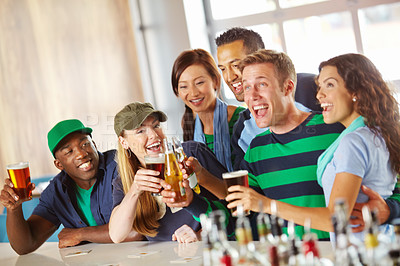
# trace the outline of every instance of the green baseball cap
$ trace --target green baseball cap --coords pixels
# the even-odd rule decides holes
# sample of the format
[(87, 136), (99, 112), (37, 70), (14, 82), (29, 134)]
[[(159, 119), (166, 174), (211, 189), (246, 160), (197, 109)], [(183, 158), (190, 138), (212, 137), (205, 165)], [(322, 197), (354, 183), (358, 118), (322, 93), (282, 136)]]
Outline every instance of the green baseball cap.
[(55, 149), (60, 142), (68, 135), (73, 132), (80, 131), (83, 133), (91, 134), (92, 130), (91, 128), (87, 127), (84, 126), (82, 122), (76, 119), (72, 119), (68, 120), (65, 120), (58, 123), (48, 132), (47, 136), (48, 142), (48, 146), (54, 157), (55, 151)]
[(167, 121), (167, 116), (162, 112), (154, 109), (152, 105), (148, 103), (135, 102), (125, 106), (122, 110), (117, 113), (114, 119), (114, 131), (119, 137), (123, 130), (132, 130), (137, 128), (141, 126), (141, 125), (149, 115), (156, 115), (161, 123)]

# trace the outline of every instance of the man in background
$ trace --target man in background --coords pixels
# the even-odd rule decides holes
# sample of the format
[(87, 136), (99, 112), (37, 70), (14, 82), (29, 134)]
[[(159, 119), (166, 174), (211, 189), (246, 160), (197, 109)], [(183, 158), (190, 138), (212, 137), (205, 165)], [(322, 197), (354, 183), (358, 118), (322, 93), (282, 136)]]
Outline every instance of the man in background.
[[(265, 46), (261, 36), (255, 31), (243, 28), (236, 27), (228, 30), (216, 38), (218, 66), (220, 69), (225, 82), (234, 94), (236, 99), (240, 102), (244, 102), (244, 92), (242, 82), (242, 74), (238, 68), (240, 61), (250, 54), (260, 49), (264, 49)], [(256, 124), (254, 119), (248, 109), (241, 113), (234, 128), (231, 142), (232, 148), (232, 155), (234, 159), (233, 166), (235, 170), (239, 169), (245, 153), (250, 144), (251, 140), (257, 135), (265, 131), (265, 128), (259, 128)], [(300, 102), (295, 102), (296, 106), (302, 111), (321, 110), (319, 105), (316, 104), (316, 85), (314, 81), (315, 74), (302, 73), (297, 74), (297, 82), (295, 99), (299, 98)]]

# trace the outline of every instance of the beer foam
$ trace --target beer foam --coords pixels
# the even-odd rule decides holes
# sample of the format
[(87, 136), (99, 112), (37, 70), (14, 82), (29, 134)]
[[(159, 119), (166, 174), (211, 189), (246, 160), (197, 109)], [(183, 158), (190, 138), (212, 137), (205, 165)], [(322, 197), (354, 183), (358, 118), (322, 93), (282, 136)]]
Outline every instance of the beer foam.
[(145, 156), (145, 158), (144, 159), (146, 164), (157, 163), (165, 163), (165, 155), (163, 154), (158, 155), (160, 156), (155, 155), (157, 156)]
[(15, 170), (22, 169), (29, 167), (29, 162), (19, 162), (19, 163), (7, 165), (6, 167), (7, 169), (11, 169)]
[(246, 170), (238, 170), (238, 171), (223, 173), (222, 175), (223, 179), (227, 179), (240, 177), (241, 176), (248, 175), (248, 171)]

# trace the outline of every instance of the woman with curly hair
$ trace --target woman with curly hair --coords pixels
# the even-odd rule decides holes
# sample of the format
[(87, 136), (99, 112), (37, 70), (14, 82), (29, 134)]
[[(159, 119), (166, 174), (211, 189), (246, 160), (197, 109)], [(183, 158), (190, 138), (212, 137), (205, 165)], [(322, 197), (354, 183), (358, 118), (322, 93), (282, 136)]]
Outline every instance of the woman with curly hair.
[[(360, 190), (361, 184), (371, 188), (384, 198), (391, 196), (396, 182), (396, 176), (400, 171), (400, 118), (398, 104), (380, 73), (369, 59), (359, 54), (345, 54), (333, 58), (320, 64), (319, 69), (317, 98), (323, 109), (323, 115), (325, 123), (330, 124), (338, 122), (347, 127), (319, 158), (317, 172), (318, 182), (323, 188), (327, 207), (319, 208), (295, 206), (284, 202), (277, 201), (278, 215), (287, 220), (292, 220), (298, 224), (304, 225), (306, 219), (311, 217), (311, 227), (316, 229), (333, 232), (333, 229), (330, 218), (333, 212), (336, 199), (344, 199), (347, 203), (349, 212), (348, 217), (356, 202), (366, 202), (369, 198)], [(230, 191), (251, 193), (252, 203), (241, 202), (239, 193), (230, 194), (226, 200), (240, 199), (227, 207), (232, 207), (242, 203), (246, 209), (257, 211), (257, 207), (251, 206), (260, 199), (264, 202), (264, 211), (271, 213), (271, 199), (257, 195), (249, 190), (244, 191), (242, 187), (231, 187)], [(390, 232), (390, 225), (380, 225), (381, 232)], [(363, 238), (362, 233), (356, 233), (356, 237)]]
[(182, 120), (183, 137), (185, 141), (189, 140), (193, 140), (204, 143), (214, 152), (219, 161), (231, 172), (233, 168), (232, 163), (230, 141), (232, 134), (234, 125), (239, 117), (239, 113), (246, 109), (240, 106), (228, 105), (217, 97), (220, 89), (221, 78), (217, 67), (211, 55), (206, 51), (202, 49), (186, 50), (178, 56), (173, 65), (171, 81), (174, 94), (182, 99), (185, 104), (185, 111)]

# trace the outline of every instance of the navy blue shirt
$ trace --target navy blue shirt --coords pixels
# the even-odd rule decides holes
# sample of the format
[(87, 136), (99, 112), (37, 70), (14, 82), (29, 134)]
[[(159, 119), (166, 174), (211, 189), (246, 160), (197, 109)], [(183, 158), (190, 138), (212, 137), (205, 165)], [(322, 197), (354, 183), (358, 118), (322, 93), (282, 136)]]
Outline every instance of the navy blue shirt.
[[(208, 170), (211, 174), (220, 179), (222, 179), (222, 174), (229, 171), (218, 161), (215, 155), (211, 150), (206, 144), (194, 141), (186, 141), (182, 143), (182, 145), (185, 153), (188, 157), (192, 156), (196, 158), (203, 167)], [(205, 188), (200, 185), (201, 192), (200, 195), (212, 201), (217, 201), (218, 199), (217, 197)]]
[[(62, 224), (66, 228), (77, 228), (89, 226), (80, 218), (78, 210), (75, 187), (75, 182), (69, 177), (65, 171), (61, 171), (58, 175), (53, 178), (48, 186), (42, 193), (38, 205), (33, 211), (32, 215), (38, 215), (51, 222), (58, 227)], [(99, 168), (91, 196), (91, 210), (95, 220), (98, 225), (103, 225), (108, 223), (112, 212), (112, 182), (118, 175), (117, 164), (114, 159), (116, 151), (111, 150), (104, 153), (98, 152), (99, 156)]]

